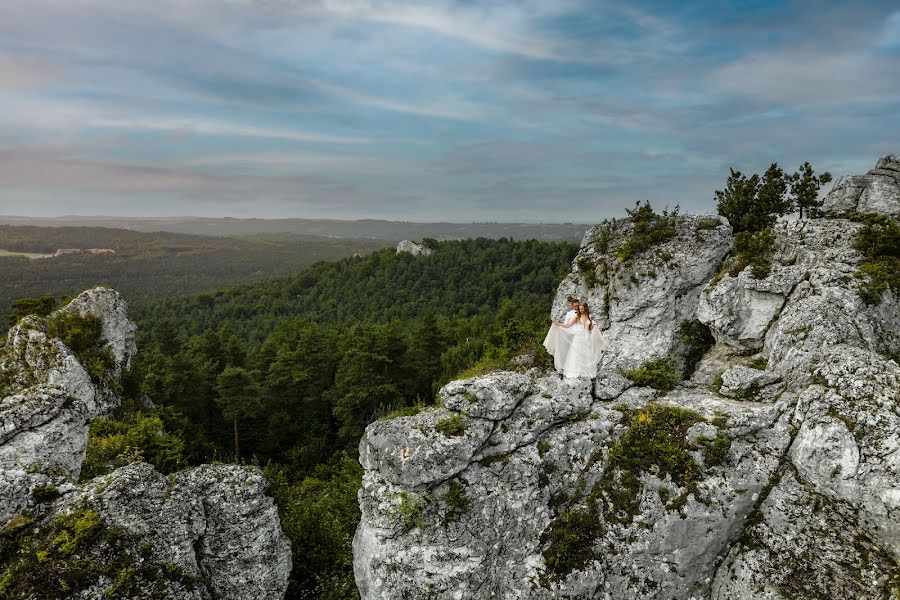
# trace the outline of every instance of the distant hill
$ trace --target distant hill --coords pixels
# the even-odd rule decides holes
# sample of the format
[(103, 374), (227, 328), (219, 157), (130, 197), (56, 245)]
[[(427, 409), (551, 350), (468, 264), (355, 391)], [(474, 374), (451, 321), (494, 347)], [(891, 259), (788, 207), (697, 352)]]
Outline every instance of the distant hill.
[[(6, 313), (13, 299), (46, 295), (70, 295), (99, 284), (110, 285), (121, 291), (130, 302), (184, 295), (238, 283), (246, 283), (272, 276), (298, 273), (317, 262), (364, 254), (393, 244), (381, 240), (341, 239), (307, 236), (281, 235), (233, 237), (215, 237), (164, 232), (150, 233), (98, 227), (44, 227), (0, 225), (0, 314)], [(110, 249), (115, 253), (99, 254), (81, 252), (48, 258), (35, 258), (34, 255), (54, 254), (58, 249), (91, 249)], [(1, 331), (6, 322), (0, 322)]]
[(396, 241), (428, 237), (443, 240), (481, 237), (495, 239), (503, 237), (520, 240), (567, 241), (579, 242), (588, 225), (568, 223), (558, 224), (502, 223), (423, 223), (376, 220), (256, 219), (187, 217), (159, 218), (88, 216), (68, 216), (53, 218), (43, 218), (0, 216), (0, 224), (47, 226), (82, 226), (124, 229), (141, 232), (167, 232), (218, 236), (286, 233), (304, 236), (365, 239)]

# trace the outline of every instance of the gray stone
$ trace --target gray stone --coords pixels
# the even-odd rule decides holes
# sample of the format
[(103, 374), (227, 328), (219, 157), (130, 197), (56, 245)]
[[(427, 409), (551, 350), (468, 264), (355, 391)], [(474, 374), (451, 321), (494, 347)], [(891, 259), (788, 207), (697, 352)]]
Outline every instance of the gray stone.
[(824, 199), (823, 210), (827, 216), (841, 216), (848, 212), (869, 212), (889, 215), (900, 219), (900, 155), (886, 155), (879, 159), (874, 169), (861, 176), (849, 176), (839, 178)]
[(396, 253), (408, 253), (414, 256), (422, 256), (426, 257), (432, 255), (434, 251), (433, 249), (422, 244), (407, 240), (400, 241), (396, 248)]

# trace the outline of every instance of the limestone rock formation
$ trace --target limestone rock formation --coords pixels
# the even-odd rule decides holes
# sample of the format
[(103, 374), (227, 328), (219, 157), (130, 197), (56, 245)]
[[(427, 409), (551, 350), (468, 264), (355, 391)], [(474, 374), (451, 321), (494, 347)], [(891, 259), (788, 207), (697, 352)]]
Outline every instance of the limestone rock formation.
[[(48, 318), (28, 317), (10, 330), (6, 343), (0, 350), (0, 507), (0, 587), (8, 598), (78, 597), (87, 599), (103, 597), (213, 599), (276, 599), (284, 596), (291, 567), (291, 546), (282, 531), (273, 500), (265, 494), (267, 484), (258, 468), (229, 465), (208, 465), (165, 476), (146, 463), (135, 463), (86, 482), (77, 483), (87, 444), (90, 420), (116, 409), (120, 401), (116, 391), (119, 379), (135, 353), (135, 326), (128, 319), (125, 301), (114, 289), (98, 288), (85, 292)], [(110, 357), (107, 371), (88, 370), (61, 339), (50, 337), (51, 322), (72, 313), (95, 315), (100, 321), (99, 342)]]
[(850, 211), (863, 212), (873, 212), (890, 215), (900, 219), (900, 155), (886, 155), (879, 159), (874, 169), (862, 176), (846, 176), (838, 179), (824, 201), (823, 210), (827, 216), (840, 216)]
[[(900, 371), (895, 357), (900, 353), (900, 301), (887, 289), (876, 306), (860, 300), (856, 270), (862, 257), (852, 246), (860, 225), (840, 218), (779, 223), (770, 274), (754, 280), (749, 267), (733, 278), (721, 268), (731, 243), (730, 227), (684, 216), (677, 224), (678, 235), (623, 262), (616, 254), (631, 233), (627, 221), (610, 222), (588, 230), (571, 274), (561, 283), (551, 314), (559, 320), (568, 294), (586, 299), (601, 319), (611, 352), (596, 380), (560, 380), (559, 376), (525, 368), (450, 383), (440, 392), (441, 404), (416, 415), (371, 424), (359, 446), (365, 471), (360, 498), (362, 517), (354, 542), (354, 571), (363, 600), (529, 598), (767, 600), (892, 597), (900, 593)], [(666, 395), (628, 380), (618, 371), (683, 350), (677, 333), (680, 322), (694, 318), (708, 326), (715, 340), (691, 376)], [(872, 203), (872, 195), (860, 209), (893, 214), (890, 202)]]
[(414, 256), (429, 256), (434, 253), (433, 249), (422, 244), (407, 240), (399, 242), (396, 249), (396, 253), (408, 253)]
[(701, 292), (716, 271), (731, 245), (731, 227), (723, 220), (707, 217), (680, 216), (676, 225), (676, 235), (635, 259), (621, 260), (618, 252), (633, 231), (633, 226), (626, 218), (595, 226), (586, 232), (572, 272), (561, 283), (552, 307), (551, 318), (560, 322), (569, 308), (566, 298), (573, 296), (586, 302), (595, 320), (600, 323), (609, 349), (603, 364), (610, 369), (637, 366), (650, 358), (666, 355), (678, 345), (676, 330), (681, 321), (695, 319)]

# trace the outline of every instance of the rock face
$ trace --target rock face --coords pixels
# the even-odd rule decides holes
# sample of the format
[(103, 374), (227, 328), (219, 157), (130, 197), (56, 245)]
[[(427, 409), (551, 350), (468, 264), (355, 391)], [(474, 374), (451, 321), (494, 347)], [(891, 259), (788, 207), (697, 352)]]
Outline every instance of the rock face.
[[(94, 598), (98, 597), (221, 599), (276, 599), (284, 596), (291, 567), (291, 548), (281, 529), (274, 503), (265, 493), (266, 483), (258, 468), (229, 465), (203, 466), (164, 477), (148, 464), (136, 463), (81, 484), (76, 483), (84, 458), (91, 419), (108, 413), (120, 404), (115, 385), (135, 354), (135, 326), (127, 319), (127, 305), (115, 290), (99, 288), (84, 292), (59, 312), (98, 316), (101, 323), (101, 341), (113, 359), (108, 374), (88, 373), (71, 349), (46, 333), (49, 319), (29, 317), (11, 329), (0, 353), (0, 468), (0, 543), (3, 548), (30, 548), (46, 562), (47, 575), (78, 583), (71, 597)], [(18, 556), (0, 554), (0, 578), (8, 592), (30, 575)], [(53, 561), (54, 552), (63, 552), (58, 540), (85, 539), (76, 549), (80, 561), (77, 567)], [(22, 528), (32, 531), (32, 541), (21, 542)], [(42, 551), (41, 538), (50, 540)]]
[(890, 215), (900, 219), (900, 155), (888, 155), (879, 159), (874, 169), (861, 176), (846, 176), (838, 179), (824, 201), (823, 210), (827, 216), (839, 216), (850, 211), (865, 212), (873, 212)]
[(556, 321), (561, 321), (569, 308), (567, 297), (575, 297), (587, 303), (594, 319), (601, 325), (608, 349), (602, 364), (610, 369), (635, 367), (646, 360), (668, 354), (678, 345), (676, 330), (681, 321), (695, 319), (701, 292), (720, 265), (731, 245), (731, 228), (724, 220), (706, 217), (680, 216), (676, 225), (676, 235), (638, 258), (622, 261), (617, 253), (634, 229), (626, 218), (592, 227), (586, 233), (575, 261), (575, 269), (561, 282), (550, 315)]
[(414, 256), (429, 256), (433, 253), (433, 249), (424, 245), (408, 240), (404, 240), (399, 242), (396, 249), (396, 253), (408, 253)]
[[(888, 290), (874, 307), (860, 301), (855, 273), (861, 257), (852, 247), (859, 225), (839, 218), (779, 223), (770, 275), (753, 280), (749, 267), (736, 277), (715, 275), (731, 243), (728, 225), (698, 227), (698, 218), (680, 221), (678, 236), (631, 259), (630, 265), (616, 264), (615, 247), (630, 235), (622, 221), (593, 228), (586, 235), (571, 274), (561, 284), (551, 314), (562, 317), (566, 295), (577, 295), (599, 309), (612, 356), (595, 381), (567, 380), (534, 370), (501, 372), (448, 384), (440, 393), (441, 405), (416, 415), (370, 424), (359, 447), (365, 472), (360, 497), (362, 519), (354, 540), (354, 570), (364, 600), (530, 598), (767, 600), (892, 597), (900, 591), (900, 368), (890, 357), (900, 353), (900, 303)], [(635, 385), (616, 370), (679, 351), (678, 323), (695, 317), (708, 326), (716, 341), (691, 377), (666, 395)], [(890, 212), (890, 203), (864, 206)]]

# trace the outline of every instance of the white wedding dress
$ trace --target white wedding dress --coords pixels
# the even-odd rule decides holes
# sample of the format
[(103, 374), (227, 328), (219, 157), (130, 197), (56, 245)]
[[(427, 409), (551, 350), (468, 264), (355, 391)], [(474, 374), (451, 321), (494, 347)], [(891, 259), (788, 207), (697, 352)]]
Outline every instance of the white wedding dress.
[(597, 372), (597, 366), (600, 361), (603, 350), (603, 344), (598, 327), (590, 328), (588, 323), (576, 322), (567, 328), (552, 326), (544, 340), (543, 345), (554, 358), (555, 369), (567, 378), (589, 377), (595, 379)]

